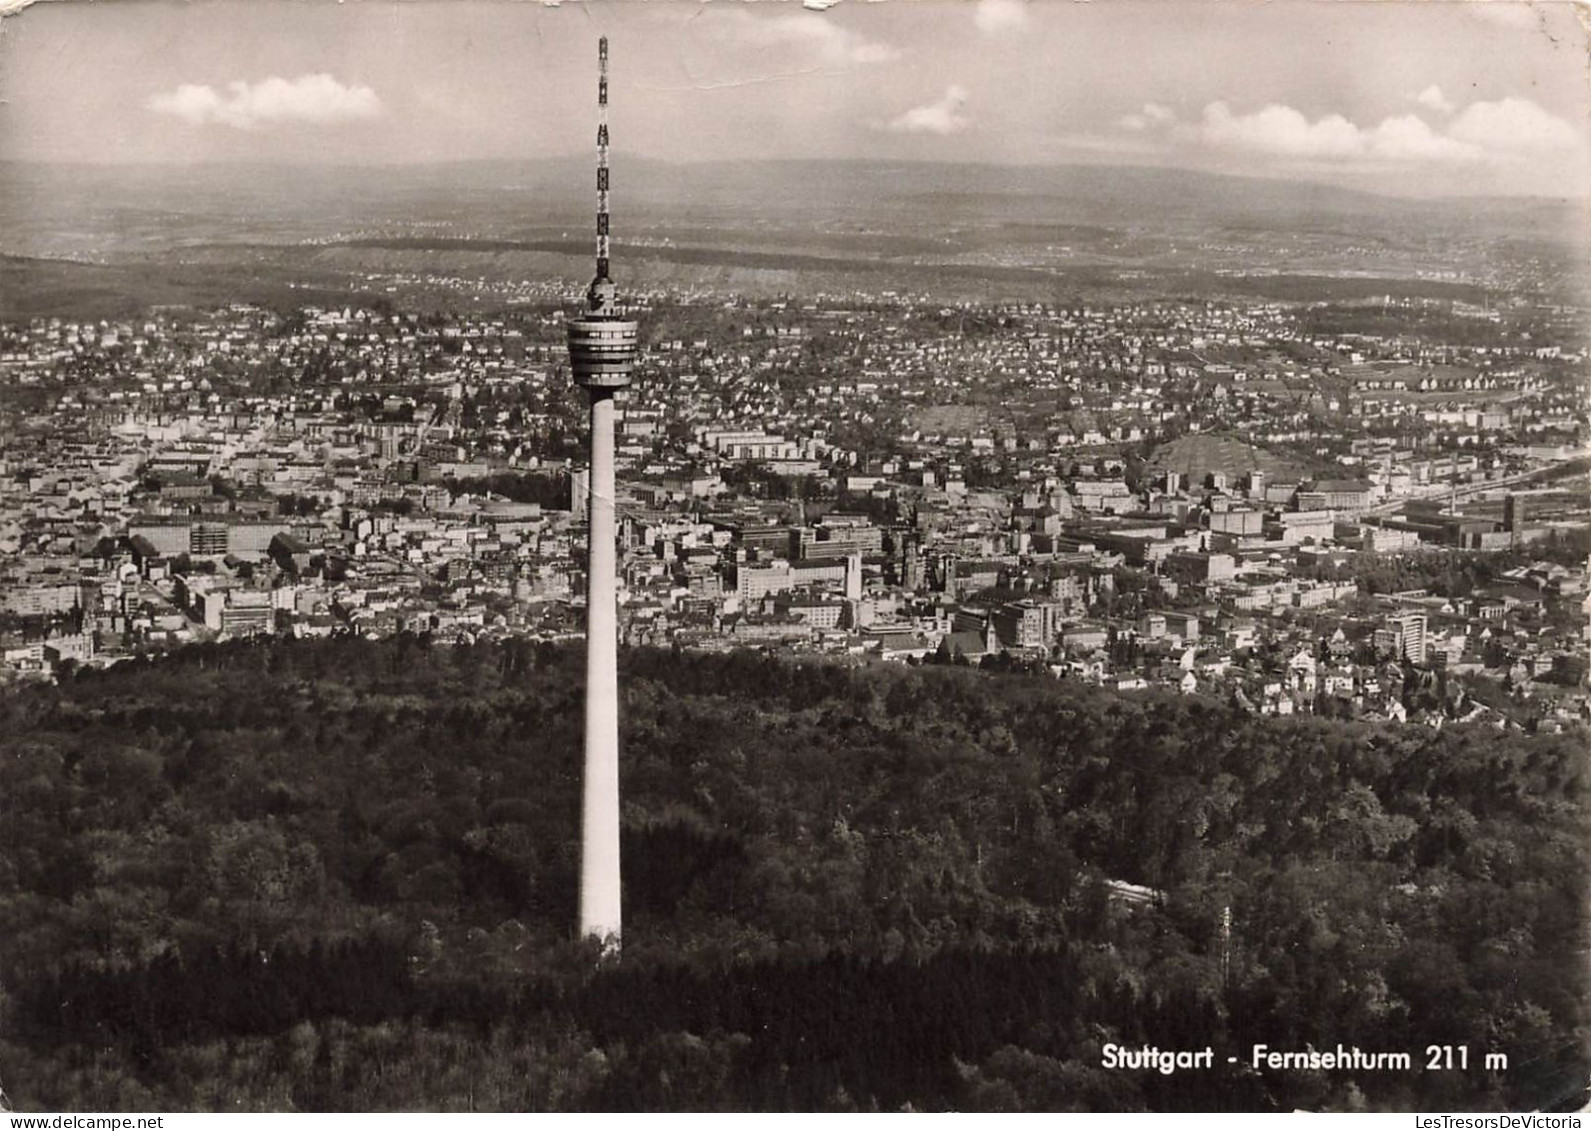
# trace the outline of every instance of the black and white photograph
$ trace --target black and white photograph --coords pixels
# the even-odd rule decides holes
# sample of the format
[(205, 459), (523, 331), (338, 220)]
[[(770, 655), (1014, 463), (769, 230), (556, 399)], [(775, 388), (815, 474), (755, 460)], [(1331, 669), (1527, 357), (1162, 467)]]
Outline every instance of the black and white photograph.
[(593, 1112), (1514, 1113), (1519, 1127), (1576, 1127), (1591, 1098), (1591, 493), (1591, 8), (1577, 0), (885, 0), (3, 0), (0, 4), (0, 1106), (14, 1127), (161, 1128), (162, 1113)]

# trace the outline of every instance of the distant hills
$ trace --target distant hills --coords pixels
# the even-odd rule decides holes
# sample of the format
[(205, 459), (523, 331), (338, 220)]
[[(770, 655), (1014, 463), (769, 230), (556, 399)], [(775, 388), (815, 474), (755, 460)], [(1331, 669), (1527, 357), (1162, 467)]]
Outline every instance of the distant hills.
[[(1423, 293), (1470, 298), (1454, 287), (1491, 268), (1494, 253), (1561, 267), (1560, 277), (1583, 270), (1587, 203), (1516, 199), (1413, 200), (1323, 185), (1142, 167), (1073, 166), (1029, 167), (865, 161), (791, 161), (677, 164), (619, 157), (613, 178), (618, 252), (639, 284), (741, 287), (749, 291), (868, 287), (977, 297), (1236, 292), (1295, 298), (1298, 288), (1274, 279), (1321, 278), (1355, 291), (1400, 291), (1388, 282), (1419, 280)], [(478, 269), (490, 277), (579, 277), (591, 223), (593, 176), (586, 159), (374, 167), (218, 164), (174, 167), (0, 163), (0, 255), (91, 264), (278, 271), (326, 270), (328, 286), (375, 270)], [(17, 294), (28, 268), (13, 261), (0, 271), (0, 303)], [(96, 277), (93, 289), (116, 291), (123, 283)]]
[[(1437, 225), (1461, 223), (1550, 236), (1586, 214), (1587, 203), (1511, 198), (1408, 199), (1319, 184), (1134, 166), (1009, 166), (871, 161), (778, 161), (682, 164), (619, 158), (614, 173), (615, 211), (651, 220), (653, 213), (741, 221), (780, 216), (863, 222), (906, 218), (915, 225), (959, 222), (1137, 224), (1192, 218), (1219, 224), (1311, 225), (1364, 217)], [(1, 251), (22, 234), (13, 225), (91, 225), (130, 218), (204, 221), (225, 216), (260, 225), (287, 224), (321, 227), (353, 221), (407, 221), (465, 225), (482, 220), (533, 224), (582, 218), (592, 204), (590, 163), (583, 160), (491, 161), (370, 167), (213, 164), (178, 167), (0, 162), (0, 206), (8, 222)]]

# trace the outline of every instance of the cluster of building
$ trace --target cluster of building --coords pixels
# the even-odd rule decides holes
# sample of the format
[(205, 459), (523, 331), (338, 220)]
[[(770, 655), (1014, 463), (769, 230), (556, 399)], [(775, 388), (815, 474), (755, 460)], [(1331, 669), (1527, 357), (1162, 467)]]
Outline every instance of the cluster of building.
[[(1553, 482), (1586, 453), (1585, 352), (1565, 349), (1530, 311), (1535, 334), (1499, 330), (1493, 345), (1448, 346), (1421, 336), (1326, 335), (1308, 328), (1307, 307), (1172, 303), (1117, 307), (949, 306), (891, 296), (825, 296), (800, 302), (678, 297), (655, 321), (635, 387), (621, 395), (618, 422), (621, 629), (629, 643), (768, 648), (868, 662), (1021, 663), (1122, 688), (1157, 686), (1234, 696), (1260, 713), (1340, 710), (1391, 718), (1577, 719), (1585, 709), (1585, 567), (1563, 553), (1586, 518)], [(128, 323), (38, 322), (0, 327), (0, 382), (8, 391), (0, 474), (0, 669), (32, 678), (192, 641), (255, 635), (420, 632), (448, 639), (580, 636), (585, 537), (578, 395), (569, 387), (560, 305), (528, 302), (509, 313), (464, 318), (362, 310), (158, 312)], [(1393, 589), (1368, 581), (1367, 564), (1438, 555), (1507, 555), (1483, 586)]]

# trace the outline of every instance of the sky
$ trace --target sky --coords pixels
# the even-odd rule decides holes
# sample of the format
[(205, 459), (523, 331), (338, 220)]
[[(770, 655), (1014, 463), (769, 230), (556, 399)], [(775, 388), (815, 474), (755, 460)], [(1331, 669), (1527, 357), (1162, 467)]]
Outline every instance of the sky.
[(611, 37), (613, 152), (681, 162), (805, 158), (1148, 165), (1328, 182), (1401, 195), (1591, 196), (1591, 7), (1573, 0), (1219, 0), (805, 0), (593, 0), (549, 5), (522, 0), (41, 0), (0, 20), (0, 158), (30, 160), (178, 164), (207, 161), (371, 164), (573, 156), (591, 148), (597, 36)]

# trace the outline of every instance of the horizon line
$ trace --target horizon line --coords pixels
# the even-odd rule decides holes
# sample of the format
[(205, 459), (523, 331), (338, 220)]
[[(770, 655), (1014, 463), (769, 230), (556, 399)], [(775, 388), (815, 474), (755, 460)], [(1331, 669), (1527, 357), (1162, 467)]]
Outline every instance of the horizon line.
[[(681, 169), (730, 165), (768, 166), (802, 164), (855, 165), (1034, 170), (1057, 169), (1131, 170), (1182, 176), (1191, 175), (1217, 180), (1300, 185), (1385, 201), (1408, 202), (1508, 201), (1566, 205), (1591, 205), (1591, 185), (1579, 195), (1556, 193), (1445, 193), (1399, 194), (1308, 175), (1219, 171), (1184, 165), (1123, 161), (1010, 161), (858, 156), (801, 156), (742, 159), (723, 157), (683, 160), (631, 153), (623, 159)], [(500, 164), (519, 165), (581, 163), (588, 159), (584, 153), (572, 150), (563, 154), (351, 161), (231, 158), (215, 158), (193, 161), (105, 160), (77, 157), (0, 156), (0, 165), (108, 170), (279, 169), (299, 171), (420, 170)]]

